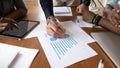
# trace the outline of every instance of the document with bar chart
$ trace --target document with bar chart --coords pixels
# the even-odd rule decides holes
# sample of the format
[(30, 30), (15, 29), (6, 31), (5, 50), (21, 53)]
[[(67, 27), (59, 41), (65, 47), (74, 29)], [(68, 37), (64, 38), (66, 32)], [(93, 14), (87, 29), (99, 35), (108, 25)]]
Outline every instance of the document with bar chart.
[(51, 36), (49, 36), (46, 32), (45, 27), (45, 23), (44, 26), (42, 22), (41, 24), (38, 28), (37, 30), (36, 28), (37, 33), (35, 33), (35, 30), (34, 33), (35, 34), (37, 35), (41, 45), (43, 49), (48, 60), (51, 67), (52, 68), (63, 68), (75, 63), (89, 58), (94, 56), (98, 54), (86, 44), (96, 41), (94, 40), (79, 27), (74, 23), (72, 21), (68, 21), (66, 22), (62, 22), (59, 24), (63, 25), (64, 28), (66, 28), (66, 33), (64, 34), (64, 38), (58, 38)]

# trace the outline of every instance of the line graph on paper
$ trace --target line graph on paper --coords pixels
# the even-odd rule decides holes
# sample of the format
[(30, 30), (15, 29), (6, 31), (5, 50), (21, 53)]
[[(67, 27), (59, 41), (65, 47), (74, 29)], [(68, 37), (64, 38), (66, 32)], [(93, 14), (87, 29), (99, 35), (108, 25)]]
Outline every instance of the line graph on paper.
[(61, 57), (65, 55), (69, 50), (70, 52), (70, 48), (71, 49), (75, 46), (77, 45), (75, 44), (79, 43), (68, 35), (70, 34), (65, 34), (64, 37), (66, 39), (64, 39), (57, 41), (59, 39), (55, 37), (51, 37), (50, 40), (51, 41), (50, 44), (52, 47), (58, 58), (61, 59)]

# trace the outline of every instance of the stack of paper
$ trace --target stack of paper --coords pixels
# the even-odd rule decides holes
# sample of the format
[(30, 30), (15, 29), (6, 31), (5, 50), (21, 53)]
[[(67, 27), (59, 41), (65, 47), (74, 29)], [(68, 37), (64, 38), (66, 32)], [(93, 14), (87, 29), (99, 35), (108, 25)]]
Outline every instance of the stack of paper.
[(6, 44), (0, 43), (0, 55), (1, 53), (0, 60), (0, 68), (30, 68), (30, 66), (32, 62), (39, 50), (37, 49), (32, 49), (20, 47)]
[(12, 62), (17, 55), (19, 51), (16, 49), (11, 48), (8, 46), (9, 47), (3, 46), (0, 44), (0, 55), (1, 53), (0, 58), (0, 68), (8, 68), (10, 64), (11, 62), (12, 64)]
[(99, 28), (103, 28), (101, 26), (97, 26), (91, 23), (85, 22), (82, 18), (82, 16), (77, 16), (77, 18), (75, 22), (78, 26), (82, 27), (86, 27), (93, 28), (91, 27)]
[(82, 16), (77, 16), (76, 22), (75, 22), (78, 26), (83, 27), (91, 27), (96, 26), (92, 24), (87, 22), (83, 21)]
[(72, 16), (72, 11), (70, 7), (67, 7), (64, 6), (60, 7), (53, 7), (55, 17), (56, 16)]
[(96, 41), (93, 39), (79, 27), (74, 23), (71, 21), (65, 21), (67, 22), (62, 22), (59, 24), (63, 25), (64, 28), (66, 28), (66, 32), (63, 39), (60, 39), (55, 37), (49, 36), (46, 32), (45, 28), (46, 26), (45, 22), (43, 22), (34, 30), (32, 30), (34, 31), (30, 33), (27, 37), (28, 38), (32, 37), (37, 36), (39, 40), (41, 43), (43, 49), (51, 66), (53, 68), (63, 68), (70, 65), (75, 63), (86, 59), (94, 56), (98, 54), (86, 44), (89, 43)]

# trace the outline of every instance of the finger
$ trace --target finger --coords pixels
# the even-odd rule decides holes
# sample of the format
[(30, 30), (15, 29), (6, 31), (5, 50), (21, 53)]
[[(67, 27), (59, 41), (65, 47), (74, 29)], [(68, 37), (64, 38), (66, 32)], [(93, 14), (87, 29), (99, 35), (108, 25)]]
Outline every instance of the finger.
[(58, 26), (54, 23), (50, 23), (46, 26), (49, 28), (50, 28), (56, 32), (58, 28)]
[(15, 19), (10, 18), (2, 18), (1, 22), (3, 23), (7, 23), (13, 25), (18, 23), (14, 20)]
[(47, 33), (51, 36), (57, 37), (60, 38), (64, 37), (64, 36), (57, 33), (53, 30), (51, 28), (47, 27)]
[(119, 24), (119, 21), (120, 17), (116, 11), (115, 9), (113, 12), (114, 17), (113, 15), (112, 17), (114, 25), (115, 24)]
[(57, 28), (55, 32), (60, 35), (63, 36), (65, 32), (65, 30), (62, 26), (62, 24), (61, 26), (58, 22), (57, 24)]
[(47, 26), (49, 27), (55, 32), (58, 34), (63, 35), (65, 31), (64, 31), (63, 27), (60, 27), (59, 23), (52, 23)]
[(119, 13), (120, 13), (120, 9), (117, 9), (116, 12)]
[(0, 27), (0, 32), (6, 29), (5, 28), (5, 27)]
[(114, 14), (114, 10), (113, 10), (108, 14), (108, 18), (111, 24), (115, 25), (115, 22), (113, 20), (115, 19)]
[(117, 5), (113, 8), (117, 9), (120, 9), (119, 5)]
[(62, 25), (58, 23), (59, 24), (57, 24), (59, 28), (61, 31), (61, 32), (65, 33), (65, 29)]
[(79, 8), (77, 6), (76, 11), (78, 14), (79, 12)]
[(59, 28), (58, 31), (56, 33), (61, 36), (64, 36), (65, 32), (61, 32)]
[(120, 24), (116, 24), (115, 27), (120, 28)]
[(115, 25), (114, 21), (113, 21), (112, 17), (110, 17), (108, 18), (111, 24), (114, 25)]
[(120, 9), (114, 9), (113, 11), (115, 15), (116, 18), (119, 19), (120, 19)]
[(8, 24), (9, 23), (0, 23), (0, 26), (6, 27)]
[(118, 13), (115, 13), (115, 17), (118, 21), (120, 18), (120, 17)]
[(55, 30), (53, 30), (53, 31), (60, 36), (63, 36), (65, 32), (62, 32), (59, 28)]
[(81, 9), (79, 7), (76, 9), (77, 13), (82, 13)]
[(64, 32), (65, 32), (65, 28), (61, 25), (59, 20), (57, 19), (56, 18), (57, 23), (56, 24), (61, 31)]
[(115, 12), (119, 14), (120, 14), (120, 8), (118, 4), (115, 8)]
[(112, 24), (114, 25), (118, 24), (118, 22), (116, 18), (114, 17), (112, 17)]

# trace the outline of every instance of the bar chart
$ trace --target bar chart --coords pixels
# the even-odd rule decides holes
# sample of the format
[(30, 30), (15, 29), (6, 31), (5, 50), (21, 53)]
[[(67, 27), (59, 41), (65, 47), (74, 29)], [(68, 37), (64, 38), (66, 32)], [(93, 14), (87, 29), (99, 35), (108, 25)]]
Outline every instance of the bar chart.
[(61, 56), (65, 55), (71, 48), (72, 50), (72, 47), (76, 46), (77, 42), (77, 41), (72, 38), (70, 38), (68, 34), (64, 34), (66, 35), (63, 37), (67, 38), (62, 40), (56, 41), (58, 39), (56, 37), (52, 37), (52, 40), (50, 39), (52, 42), (50, 44), (55, 52), (59, 59), (61, 59)]

